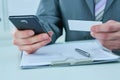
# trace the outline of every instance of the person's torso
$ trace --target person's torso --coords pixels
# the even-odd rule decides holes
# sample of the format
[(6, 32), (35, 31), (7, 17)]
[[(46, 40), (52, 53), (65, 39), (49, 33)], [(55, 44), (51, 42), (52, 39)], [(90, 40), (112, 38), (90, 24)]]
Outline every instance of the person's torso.
[[(88, 39), (92, 39), (92, 38), (89, 33), (90, 32), (74, 31), (69, 30), (68, 21), (69, 20), (88, 20), (95, 21), (95, 16), (94, 5), (94, 1), (92, 0), (58, 0), (59, 2), (59, 6), (61, 14), (61, 19), (62, 17), (64, 25), (66, 32), (66, 41), (82, 40)], [(103, 20), (101, 21), (105, 22), (109, 20), (111, 20), (120, 21), (120, 0), (108, 0), (106, 4), (105, 11), (103, 16)], [(82, 27), (81, 25), (80, 27)]]

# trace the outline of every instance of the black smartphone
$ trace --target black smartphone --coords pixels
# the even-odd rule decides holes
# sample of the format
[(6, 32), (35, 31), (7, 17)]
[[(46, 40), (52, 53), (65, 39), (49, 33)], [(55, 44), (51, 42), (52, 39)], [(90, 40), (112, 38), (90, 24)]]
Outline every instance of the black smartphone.
[[(40, 23), (38, 18), (34, 15), (21, 15), (17, 16), (9, 16), (9, 19), (14, 25), (18, 30), (33, 30), (35, 32), (35, 36), (37, 34), (44, 33), (48, 33), (44, 26), (42, 23)], [(49, 35), (50, 34), (48, 34), (48, 35)]]

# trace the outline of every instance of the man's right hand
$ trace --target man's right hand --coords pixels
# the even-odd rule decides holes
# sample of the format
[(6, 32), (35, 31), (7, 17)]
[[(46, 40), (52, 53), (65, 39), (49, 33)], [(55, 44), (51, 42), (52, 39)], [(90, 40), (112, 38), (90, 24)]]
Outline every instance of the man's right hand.
[(50, 30), (49, 35), (50, 35), (49, 37), (47, 33), (37, 34), (39, 35), (34, 35), (34, 32), (31, 30), (25, 30), (19, 31), (21, 30), (15, 30), (15, 32), (13, 34), (14, 39), (13, 40), (13, 44), (17, 46), (18, 46), (19, 49), (25, 51), (30, 54), (37, 50), (37, 49), (42, 47), (46, 45), (52, 41), (50, 40), (52, 40), (50, 36), (51, 36), (52, 36), (53, 32), (51, 31)]

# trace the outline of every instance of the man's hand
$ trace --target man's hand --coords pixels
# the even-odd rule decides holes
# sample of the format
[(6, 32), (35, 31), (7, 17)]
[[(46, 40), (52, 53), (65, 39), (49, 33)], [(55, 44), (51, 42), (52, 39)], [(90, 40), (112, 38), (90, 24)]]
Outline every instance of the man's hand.
[(111, 50), (120, 50), (120, 22), (115, 21), (111, 20), (105, 23), (100, 25), (96, 25), (91, 28), (91, 35), (95, 38), (99, 40), (103, 46)]
[[(47, 33), (43, 33), (38, 35), (34, 35), (34, 32), (31, 30), (26, 30), (18, 31), (20, 30), (15, 30), (14, 34), (13, 35), (14, 38), (13, 43), (17, 46), (19, 46), (17, 47), (21, 50), (23, 50), (30, 54), (31, 53), (32, 53), (38, 49), (39, 48), (46, 45), (52, 41), (50, 40), (52, 40), (50, 36), (49, 37)], [(49, 33), (52, 37), (53, 32), (50, 31)]]

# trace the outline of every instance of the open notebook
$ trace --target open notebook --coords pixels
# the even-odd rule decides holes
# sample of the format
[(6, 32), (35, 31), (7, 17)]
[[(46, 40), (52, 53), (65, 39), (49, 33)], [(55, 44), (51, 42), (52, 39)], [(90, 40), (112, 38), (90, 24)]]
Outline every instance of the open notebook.
[[(75, 65), (79, 65), (90, 64), (99, 63), (110, 62), (119, 61), (119, 59), (120, 57), (116, 55), (109, 51), (103, 50), (96, 41), (97, 40), (93, 40), (89, 41), (83, 41), (73, 42), (69, 42), (58, 44), (49, 45), (41, 48), (37, 50), (34, 54), (30, 54), (30, 55), (25, 52), (23, 52), (22, 58), (20, 66), (23, 68), (34, 68), (42, 66), (42, 67), (45, 66), (53, 66), (68, 65), (66, 66)], [(76, 51), (74, 50), (77, 48), (78, 48), (87, 52), (90, 54), (90, 57), (85, 57), (87, 56), (82, 55)]]

